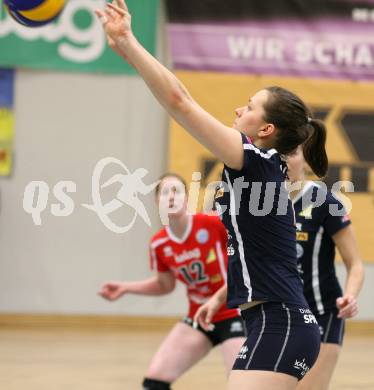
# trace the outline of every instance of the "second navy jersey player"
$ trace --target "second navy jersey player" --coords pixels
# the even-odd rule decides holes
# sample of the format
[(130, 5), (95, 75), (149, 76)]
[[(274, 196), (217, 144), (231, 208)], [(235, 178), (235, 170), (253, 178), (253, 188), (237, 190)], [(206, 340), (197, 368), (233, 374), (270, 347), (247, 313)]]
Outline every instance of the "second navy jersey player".
[[(342, 289), (337, 278), (335, 270), (335, 244), (332, 239), (333, 235), (351, 223), (342, 203), (330, 192), (327, 191), (312, 182), (308, 182), (300, 193), (298, 197), (293, 200), (297, 224), (297, 249), (298, 265), (304, 284), (304, 294), (312, 311), (316, 314), (322, 315), (331, 310), (336, 310), (336, 299), (342, 295)], [(321, 206), (314, 207), (318, 192), (323, 192), (325, 200)]]

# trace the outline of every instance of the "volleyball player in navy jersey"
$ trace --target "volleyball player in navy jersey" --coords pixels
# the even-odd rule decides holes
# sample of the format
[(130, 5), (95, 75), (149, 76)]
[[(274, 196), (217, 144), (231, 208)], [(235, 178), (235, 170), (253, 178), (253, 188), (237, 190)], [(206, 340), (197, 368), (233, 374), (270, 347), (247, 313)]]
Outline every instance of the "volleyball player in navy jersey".
[(231, 129), (213, 117), (197, 104), (176, 77), (145, 50), (135, 38), (131, 29), (131, 18), (124, 0), (117, 0), (96, 12), (102, 23), (110, 46), (135, 68), (158, 100), (175, 120), (225, 164), (222, 189), (217, 194), (223, 221), (228, 232), (229, 245), (228, 280), (228, 307), (240, 307), (247, 328), (248, 337), (238, 355), (229, 377), (228, 388), (238, 390), (282, 390), (295, 389), (298, 381), (313, 365), (318, 355), (320, 343), (319, 328), (304, 299), (302, 283), (297, 270), (296, 247), (296, 232), (292, 205), (285, 188), (285, 164), (282, 158), (302, 144), (306, 160), (318, 176), (323, 176), (327, 169), (327, 158), (325, 150), (325, 128), (321, 122), (310, 119), (310, 113), (304, 103), (294, 94), (282, 88), (272, 87), (258, 91), (245, 106), (236, 110), (236, 119)]
[[(324, 187), (313, 182), (305, 180), (306, 163), (300, 146), (295, 152), (289, 155), (287, 161), (289, 168), (288, 174), (292, 183), (300, 183), (300, 188), (290, 193), (294, 206), (297, 225), (297, 254), (299, 262), (299, 270), (304, 283), (304, 294), (312, 311), (316, 318), (320, 328), (321, 336), (321, 350), (316, 364), (298, 385), (298, 390), (327, 390), (340, 352), (344, 334), (344, 320), (354, 316), (358, 313), (357, 298), (362, 286), (364, 277), (364, 270), (357, 246), (354, 232), (349, 218), (342, 203), (329, 191)], [(335, 272), (335, 247), (339, 250), (347, 271), (346, 285), (343, 293)], [(323, 203), (317, 199), (324, 199)]]

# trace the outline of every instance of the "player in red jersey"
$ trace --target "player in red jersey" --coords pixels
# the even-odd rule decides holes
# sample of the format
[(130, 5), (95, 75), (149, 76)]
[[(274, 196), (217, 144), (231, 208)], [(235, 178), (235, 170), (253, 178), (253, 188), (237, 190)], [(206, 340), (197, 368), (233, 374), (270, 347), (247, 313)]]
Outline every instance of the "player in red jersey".
[(125, 294), (160, 295), (168, 294), (175, 289), (176, 280), (179, 280), (187, 286), (189, 309), (187, 316), (180, 322), (176, 324), (162, 343), (151, 362), (143, 382), (143, 388), (153, 390), (168, 390), (173, 382), (217, 345), (221, 346), (227, 375), (244, 340), (245, 334), (242, 321), (237, 309), (228, 309), (224, 303), (211, 321), (215, 327), (208, 332), (193, 322), (193, 317), (200, 306), (216, 293), (226, 288), (227, 252), (227, 232), (218, 217), (201, 214), (191, 215), (187, 213), (186, 186), (182, 178), (174, 174), (167, 174), (162, 177), (157, 189), (157, 199), (162, 215), (167, 216), (170, 223), (153, 236), (150, 246), (151, 266), (157, 271), (155, 276), (147, 280), (132, 282), (121, 282), (117, 281), (107, 282), (102, 286), (99, 294), (109, 300), (115, 300)]

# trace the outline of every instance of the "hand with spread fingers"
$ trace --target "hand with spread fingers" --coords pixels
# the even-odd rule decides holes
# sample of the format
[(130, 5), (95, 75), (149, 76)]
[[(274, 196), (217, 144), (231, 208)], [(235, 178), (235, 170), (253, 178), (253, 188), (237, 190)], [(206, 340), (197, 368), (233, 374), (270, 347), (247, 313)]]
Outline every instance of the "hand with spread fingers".
[(105, 31), (109, 46), (120, 55), (126, 56), (126, 47), (130, 41), (135, 39), (131, 27), (131, 15), (129, 14), (127, 6), (124, 0), (113, 0), (112, 3), (108, 3), (104, 10), (96, 9), (95, 12), (102, 24)]

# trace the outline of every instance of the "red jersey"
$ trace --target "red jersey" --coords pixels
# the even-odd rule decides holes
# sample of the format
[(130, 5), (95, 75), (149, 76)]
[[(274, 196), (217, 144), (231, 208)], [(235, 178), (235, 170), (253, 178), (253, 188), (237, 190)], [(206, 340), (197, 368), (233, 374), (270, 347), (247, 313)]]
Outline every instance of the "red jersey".
[[(202, 214), (197, 214), (189, 217), (189, 222), (183, 238), (176, 237), (168, 226), (164, 228), (154, 235), (150, 243), (151, 266), (161, 272), (171, 271), (177, 279), (186, 284), (189, 307), (188, 317), (192, 319), (198, 308), (227, 282), (227, 232), (219, 217)], [(238, 316), (238, 309), (228, 309), (225, 303), (215, 315), (212, 322), (220, 321)]]

